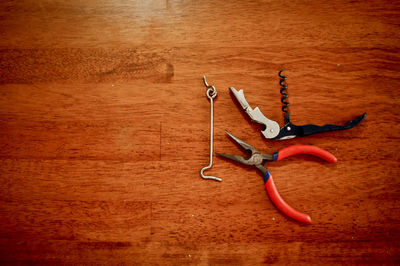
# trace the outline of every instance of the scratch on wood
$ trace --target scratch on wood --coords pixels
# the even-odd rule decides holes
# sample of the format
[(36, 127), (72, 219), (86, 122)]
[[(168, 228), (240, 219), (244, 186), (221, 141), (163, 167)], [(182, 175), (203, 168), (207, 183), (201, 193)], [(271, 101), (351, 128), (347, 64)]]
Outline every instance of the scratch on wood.
[(162, 150), (161, 143), (161, 138), (162, 126), (162, 122), (160, 122), (160, 134), (159, 149), (160, 159), (159, 159), (161, 162), (162, 158), (162, 152), (161, 154)]
[(116, 242), (112, 241), (98, 241), (94, 242), (80, 242), (79, 245), (81, 248), (94, 249), (115, 249), (126, 248), (131, 246), (133, 245), (129, 242), (125, 242), (117, 241)]

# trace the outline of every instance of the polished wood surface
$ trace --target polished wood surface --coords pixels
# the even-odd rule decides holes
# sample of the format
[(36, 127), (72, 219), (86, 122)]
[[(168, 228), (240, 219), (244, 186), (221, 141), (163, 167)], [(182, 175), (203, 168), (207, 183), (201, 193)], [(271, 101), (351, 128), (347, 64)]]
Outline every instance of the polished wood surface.
[[(400, 168), (399, 164), (400, 4), (395, 1), (179, 1), (93, 1), (23, 1), (1, 1), (0, 11), (0, 262), (6, 264), (156, 264), (160, 265), (207, 264), (255, 265), (265, 263), (292, 264), (349, 263), (400, 263)], [(221, 177), (223, 182), (201, 180), (198, 172), (209, 160), (209, 104), (202, 81), (203, 73), (218, 90), (215, 106), (215, 151), (236, 154), (243, 154), (225, 134), (225, 129), (267, 153), (294, 144), (314, 144), (335, 154), (339, 161), (334, 166), (308, 156), (298, 156), (268, 165), (279, 191), (288, 203), (313, 217), (313, 224), (305, 226), (283, 216), (267, 197), (261, 176), (254, 168), (239, 166), (216, 156), (213, 168), (205, 173)], [(258, 106), (266, 116), (283, 124), (277, 72), (284, 67), (288, 80), (292, 119), (295, 124), (344, 123), (367, 111), (368, 117), (357, 128), (282, 141), (268, 141), (262, 137), (259, 126), (250, 122), (228, 91), (229, 85), (243, 90), (252, 108)]]

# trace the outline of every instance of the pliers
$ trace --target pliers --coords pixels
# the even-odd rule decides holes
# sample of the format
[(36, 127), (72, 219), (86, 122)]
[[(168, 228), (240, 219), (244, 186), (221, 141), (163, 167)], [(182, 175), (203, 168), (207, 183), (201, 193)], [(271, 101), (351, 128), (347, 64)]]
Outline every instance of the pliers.
[(237, 162), (247, 165), (255, 166), (262, 173), (266, 190), (270, 198), (277, 208), (282, 212), (293, 219), (305, 223), (311, 223), (311, 217), (294, 209), (285, 202), (279, 194), (277, 190), (271, 174), (265, 167), (263, 161), (278, 161), (290, 156), (298, 154), (309, 154), (320, 158), (330, 163), (334, 163), (337, 161), (336, 157), (327, 151), (315, 146), (309, 145), (295, 145), (284, 148), (272, 154), (262, 154), (254, 147), (226, 131), (227, 134), (234, 140), (245, 150), (251, 153), (251, 156), (247, 159), (241, 156), (222, 153), (216, 153), (216, 154)]

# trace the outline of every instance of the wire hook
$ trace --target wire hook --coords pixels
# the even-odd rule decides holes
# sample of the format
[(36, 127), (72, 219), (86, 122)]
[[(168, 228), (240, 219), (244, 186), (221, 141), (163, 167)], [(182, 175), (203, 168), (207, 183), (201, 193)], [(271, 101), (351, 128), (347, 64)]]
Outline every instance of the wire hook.
[(222, 179), (214, 176), (210, 176), (204, 175), (204, 171), (211, 168), (213, 163), (213, 99), (217, 96), (217, 92), (215, 87), (213, 85), (209, 85), (207, 81), (205, 76), (203, 76), (203, 79), (204, 83), (207, 88), (206, 94), (207, 96), (210, 100), (210, 147), (210, 160), (209, 165), (204, 167), (200, 170), (200, 174), (203, 179), (209, 179), (218, 181), (222, 181)]

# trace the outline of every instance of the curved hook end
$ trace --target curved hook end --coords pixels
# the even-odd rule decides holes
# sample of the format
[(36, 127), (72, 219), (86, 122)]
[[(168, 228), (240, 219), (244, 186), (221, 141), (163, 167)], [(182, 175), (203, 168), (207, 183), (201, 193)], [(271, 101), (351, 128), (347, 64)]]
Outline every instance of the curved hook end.
[(203, 75), (203, 81), (204, 83), (207, 88), (210, 87), (208, 83), (205, 75)]
[(205, 166), (207, 167), (203, 167), (200, 171), (200, 176), (204, 179), (208, 179), (217, 181), (221, 182), (222, 180), (221, 178), (213, 176), (208, 176), (203, 174), (204, 171), (212, 167), (210, 166)]
[(202, 176), (203, 179), (208, 179), (217, 181), (222, 182), (222, 179), (214, 176)]

